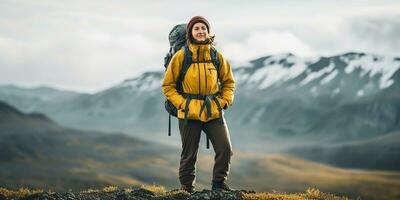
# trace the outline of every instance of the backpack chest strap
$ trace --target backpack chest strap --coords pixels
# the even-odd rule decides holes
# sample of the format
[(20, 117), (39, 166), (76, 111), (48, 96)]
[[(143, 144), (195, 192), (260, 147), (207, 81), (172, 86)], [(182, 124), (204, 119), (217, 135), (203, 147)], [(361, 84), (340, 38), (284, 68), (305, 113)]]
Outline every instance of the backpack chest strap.
[(186, 98), (185, 111), (185, 123), (187, 124), (188, 119), (189, 105), (191, 100), (194, 99), (200, 100), (204, 100), (200, 110), (199, 117), (201, 117), (201, 115), (204, 110), (204, 108), (207, 108), (207, 120), (210, 116), (211, 118), (211, 103), (212, 99), (216, 103), (219, 113), (219, 119), (221, 123), (222, 121), (222, 108), (217, 98), (216, 98), (219, 93), (217, 93), (209, 95), (193, 94), (183, 93), (182, 95)]

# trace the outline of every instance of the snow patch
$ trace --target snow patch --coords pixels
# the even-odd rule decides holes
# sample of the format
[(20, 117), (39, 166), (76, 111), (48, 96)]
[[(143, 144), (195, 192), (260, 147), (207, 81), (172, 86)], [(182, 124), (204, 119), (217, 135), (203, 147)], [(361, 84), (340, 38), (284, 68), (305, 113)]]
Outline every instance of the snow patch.
[(321, 84), (323, 85), (328, 83), (332, 80), (337, 76), (338, 72), (339, 71), (335, 70), (333, 71), (328, 75), (321, 80), (320, 83)]
[(358, 90), (357, 92), (357, 96), (360, 97), (364, 95), (364, 91), (362, 90)]
[[(369, 55), (365, 55), (367, 56), (357, 57), (352, 60), (347, 59), (348, 65), (345, 69), (345, 72), (349, 74), (349, 73), (353, 72), (356, 68), (360, 68), (364, 71), (360, 74), (363, 76), (369, 72), (369, 76), (372, 77), (375, 75), (379, 74), (381, 75), (380, 79), (380, 83), (379, 88), (383, 89), (388, 87), (395, 82), (389, 78), (400, 68), (400, 63), (395, 61), (394, 57), (380, 57)], [(344, 57), (343, 60), (347, 60)]]
[(301, 87), (302, 86), (318, 78), (327, 73), (331, 72), (334, 68), (335, 67), (333, 63), (331, 62), (328, 66), (318, 71), (313, 72), (309, 73), (309, 75), (304, 79), (300, 82)]
[(333, 94), (338, 94), (340, 92), (340, 88), (335, 88), (335, 91), (334, 89)]
[[(278, 84), (286, 81), (296, 77), (302, 73), (307, 67), (303, 59), (292, 56), (287, 57), (287, 53), (283, 55), (280, 55), (272, 57), (264, 61), (264, 63), (269, 63), (274, 60), (276, 64), (267, 64), (263, 67), (255, 71), (249, 79), (249, 82), (252, 83), (258, 84), (258, 89), (264, 89), (273, 85), (274, 84)], [(282, 59), (288, 59), (286, 60), (294, 65), (289, 68), (277, 63)]]
[(336, 95), (340, 92), (340, 88), (335, 88), (331, 94), (330, 96), (333, 97)]
[(162, 80), (158, 77), (150, 75), (143, 77), (143, 75), (133, 79), (125, 81), (118, 86), (116, 87), (130, 87), (144, 92), (148, 91), (152, 91), (160, 88), (162, 83)]
[(240, 69), (236, 71), (234, 75), (235, 80), (237, 84), (240, 84), (244, 82), (248, 79), (250, 75), (247, 73), (246, 72), (244, 69)]

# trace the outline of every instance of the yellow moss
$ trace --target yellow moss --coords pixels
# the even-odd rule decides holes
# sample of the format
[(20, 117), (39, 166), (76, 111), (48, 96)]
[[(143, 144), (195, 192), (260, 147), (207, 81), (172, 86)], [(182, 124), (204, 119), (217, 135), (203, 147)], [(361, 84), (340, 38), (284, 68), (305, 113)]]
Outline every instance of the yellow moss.
[(116, 186), (107, 186), (109, 187), (105, 187), (102, 189), (103, 191), (108, 193), (109, 192), (114, 192), (118, 190), (118, 187)]
[(43, 191), (42, 189), (32, 190), (31, 190), (27, 188), (20, 188), (19, 190), (15, 191), (4, 188), (0, 188), (0, 194), (1, 194), (7, 197), (18, 197), (30, 195), (38, 193), (42, 193)]
[(80, 193), (92, 193), (105, 192), (109, 193), (107, 192), (114, 192), (118, 190), (118, 187), (116, 186), (112, 186), (114, 185), (105, 187), (104, 188), (99, 190), (100, 189), (92, 189), (90, 188), (86, 190), (81, 191)]
[(167, 192), (165, 188), (166, 187), (161, 186), (151, 185), (143, 186), (142, 184), (142, 188), (148, 190), (152, 192), (156, 195), (162, 195), (166, 193)]
[(315, 188), (308, 188), (305, 193), (306, 194), (300, 194), (303, 196), (307, 198), (308, 199), (313, 199), (318, 198), (316, 199), (333, 200), (348, 200), (350, 199), (346, 197), (342, 197), (336, 196), (332, 194), (322, 192)]
[(81, 191), (81, 193), (95, 193), (100, 191), (97, 189), (90, 189), (89, 187), (89, 189)]
[(272, 192), (274, 193), (244, 193), (242, 197), (243, 197), (244, 200), (311, 200), (315, 199), (328, 200), (349, 200), (349, 198), (345, 197), (339, 197), (328, 193), (324, 193), (314, 188), (310, 188), (305, 191), (305, 193), (292, 193), (294, 194), (276, 193), (276, 191)]
[(298, 195), (294, 194), (285, 194), (267, 193), (246, 193), (244, 194), (243, 195), (243, 199), (246, 200), (306, 200), (306, 198), (304, 198)]
[(190, 194), (186, 191), (181, 189), (177, 190), (167, 192), (166, 196), (179, 194), (183, 193), (188, 195)]
[(47, 193), (51, 194), (55, 194), (56, 193), (50, 190), (52, 189), (49, 189)]
[(313, 188), (309, 188), (306, 190), (306, 194), (312, 196), (316, 196), (316, 197), (321, 195), (321, 192), (317, 189)]
[(133, 190), (132, 188), (124, 188), (124, 191), (129, 193), (130, 192), (134, 191)]

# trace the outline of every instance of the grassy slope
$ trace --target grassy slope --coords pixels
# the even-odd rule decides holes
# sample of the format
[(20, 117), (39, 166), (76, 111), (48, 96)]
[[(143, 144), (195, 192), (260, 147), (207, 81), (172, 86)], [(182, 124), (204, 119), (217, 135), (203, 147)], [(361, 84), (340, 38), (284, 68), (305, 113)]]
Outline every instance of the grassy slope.
[[(237, 152), (232, 161), (232, 167), (228, 183), (236, 189), (255, 190), (255, 191), (300, 192), (310, 187), (314, 187), (326, 192), (353, 197), (360, 196), (364, 199), (397, 199), (400, 195), (400, 172), (370, 171), (361, 171), (342, 169), (303, 160), (288, 155), (258, 155), (241, 153)], [(54, 166), (58, 166), (62, 163), (67, 164), (76, 163), (74, 167), (66, 169), (60, 173), (45, 175), (48, 171), (43, 171), (43, 164), (41, 160), (25, 162), (25, 166), (36, 172), (27, 174), (22, 173), (14, 175), (10, 184), (1, 184), (0, 187), (14, 185), (14, 189), (22, 186), (37, 186), (33, 188), (42, 188), (60, 191), (70, 188), (74, 190), (80, 190), (92, 187), (98, 188), (111, 184), (126, 187), (153, 183), (167, 186), (170, 190), (179, 186), (177, 170), (179, 156), (172, 153), (164, 153), (138, 159), (126, 160), (103, 161), (86, 158), (72, 160), (61, 162), (63, 160), (54, 160)], [(202, 153), (198, 161), (197, 185), (198, 189), (209, 189), (213, 162), (213, 153), (206, 154)], [(23, 163), (14, 163), (20, 168)]]
[(395, 199), (400, 197), (400, 172), (396, 172), (357, 170), (342, 169), (318, 163), (303, 160), (287, 155), (272, 155), (260, 156), (248, 154), (243, 156), (243, 162), (236, 167), (240, 169), (232, 170), (232, 184), (245, 189), (254, 189), (260, 191), (269, 191), (274, 190), (281, 191), (296, 192), (303, 191), (309, 187), (315, 187), (324, 191), (328, 191), (337, 194), (355, 197), (360, 196), (364, 199)]

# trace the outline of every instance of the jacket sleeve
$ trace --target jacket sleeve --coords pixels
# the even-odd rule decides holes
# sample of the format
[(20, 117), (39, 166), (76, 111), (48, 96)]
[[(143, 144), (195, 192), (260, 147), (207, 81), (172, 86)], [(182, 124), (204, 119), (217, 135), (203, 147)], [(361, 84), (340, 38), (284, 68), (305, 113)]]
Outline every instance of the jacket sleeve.
[(183, 109), (184, 104), (185, 100), (182, 95), (179, 94), (176, 88), (176, 84), (178, 80), (179, 75), (182, 68), (182, 64), (184, 56), (183, 51), (181, 50), (174, 54), (174, 55), (171, 59), (171, 60), (167, 68), (162, 84), (162, 89), (163, 93), (170, 102), (178, 109)]
[(218, 52), (219, 59), (221, 64), (220, 65), (219, 79), (221, 83), (221, 97), (217, 99), (219, 100), (223, 109), (227, 109), (229, 107), (233, 104), (234, 97), (235, 83), (232, 70), (230, 65), (228, 61), (226, 60), (222, 54)]

